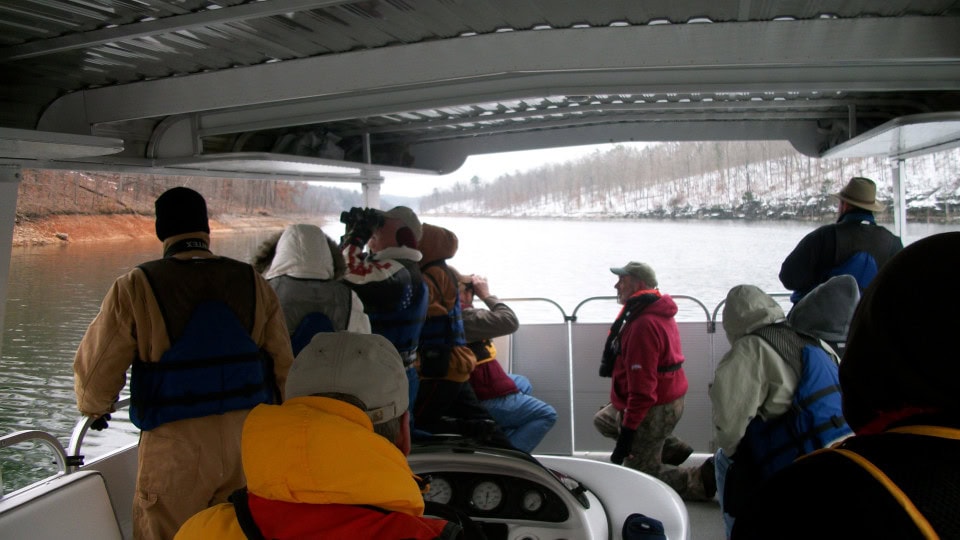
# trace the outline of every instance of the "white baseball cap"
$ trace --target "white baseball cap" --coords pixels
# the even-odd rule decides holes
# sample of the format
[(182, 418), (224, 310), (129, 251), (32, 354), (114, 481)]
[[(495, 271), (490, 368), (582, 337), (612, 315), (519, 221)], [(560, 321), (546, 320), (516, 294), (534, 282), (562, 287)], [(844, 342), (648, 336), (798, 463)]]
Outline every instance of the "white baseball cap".
[(392, 343), (381, 335), (346, 332), (323, 332), (315, 335), (307, 346), (296, 357), (288, 373), (285, 390), (287, 399), (326, 393), (339, 393), (353, 396), (364, 403), (366, 413), (374, 424), (380, 424), (401, 416), (409, 406), (408, 382), (401, 357)]

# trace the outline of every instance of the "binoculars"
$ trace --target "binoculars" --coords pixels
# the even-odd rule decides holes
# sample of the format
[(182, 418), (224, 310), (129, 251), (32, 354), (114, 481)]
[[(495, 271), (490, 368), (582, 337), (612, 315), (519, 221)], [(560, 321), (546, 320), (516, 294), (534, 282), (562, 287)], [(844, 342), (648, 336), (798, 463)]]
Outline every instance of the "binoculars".
[(341, 212), (340, 218), (340, 222), (345, 224), (348, 230), (359, 230), (374, 231), (382, 227), (384, 223), (383, 213), (375, 209), (369, 208), (352, 207), (347, 211)]

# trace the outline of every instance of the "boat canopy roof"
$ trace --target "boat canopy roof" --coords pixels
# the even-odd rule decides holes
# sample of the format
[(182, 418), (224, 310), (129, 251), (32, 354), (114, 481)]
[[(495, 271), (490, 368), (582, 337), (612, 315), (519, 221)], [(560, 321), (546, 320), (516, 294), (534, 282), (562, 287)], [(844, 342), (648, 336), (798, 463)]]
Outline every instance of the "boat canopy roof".
[(3, 4), (0, 19), (0, 161), (84, 170), (115, 170), (264, 177), (347, 178), (389, 169), (444, 174), (456, 170), (469, 155), (539, 148), (628, 141), (787, 140), (801, 153), (817, 157), (908, 156), (960, 145), (960, 2), (955, 0), (843, 1), (654, 0), (259, 0), (47, 0)]

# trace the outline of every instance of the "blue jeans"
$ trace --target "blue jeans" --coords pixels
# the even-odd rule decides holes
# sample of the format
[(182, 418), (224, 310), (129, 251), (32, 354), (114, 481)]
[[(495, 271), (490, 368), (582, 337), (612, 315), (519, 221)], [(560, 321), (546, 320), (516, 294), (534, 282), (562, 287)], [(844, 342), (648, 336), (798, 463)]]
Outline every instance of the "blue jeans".
[(411, 365), (406, 368), (406, 374), (408, 382), (409, 400), (409, 406), (408, 406), (410, 430), (411, 436), (413, 440), (417, 440), (429, 438), (430, 434), (421, 430), (415, 429), (413, 410), (420, 384), (419, 377), (414, 365)]
[(532, 394), (532, 385), (527, 377), (523, 375), (519, 374), (510, 373), (509, 376), (514, 382), (520, 392), (524, 394)]
[(557, 421), (557, 413), (552, 406), (534, 397), (521, 392), (507, 395), (482, 401), (483, 404), (508, 438), (513, 446), (530, 454)]
[(717, 490), (717, 495), (720, 502), (720, 506), (725, 526), (726, 536), (729, 540), (735, 522), (735, 518), (723, 511), (724, 492), (724, 488), (727, 472), (733, 461), (724, 453), (722, 449), (718, 449), (715, 455), (715, 474)]

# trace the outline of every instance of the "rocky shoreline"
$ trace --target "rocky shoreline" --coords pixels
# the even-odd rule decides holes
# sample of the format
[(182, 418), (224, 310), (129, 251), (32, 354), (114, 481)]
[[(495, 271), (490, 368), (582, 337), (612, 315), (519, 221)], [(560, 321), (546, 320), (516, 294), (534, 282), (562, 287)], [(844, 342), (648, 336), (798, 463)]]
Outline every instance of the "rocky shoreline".
[[(13, 235), (13, 247), (19, 247), (47, 245), (51, 244), (111, 240), (119, 240), (155, 236), (154, 216), (134, 214), (108, 214), (106, 215), (51, 215), (38, 218), (30, 218), (18, 216)], [(221, 215), (210, 218), (211, 234), (257, 229), (262, 230), (282, 230), (286, 225), (296, 222), (309, 222), (323, 226), (327, 219), (313, 216), (252, 216)]]

